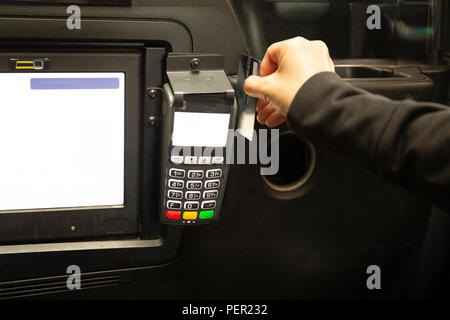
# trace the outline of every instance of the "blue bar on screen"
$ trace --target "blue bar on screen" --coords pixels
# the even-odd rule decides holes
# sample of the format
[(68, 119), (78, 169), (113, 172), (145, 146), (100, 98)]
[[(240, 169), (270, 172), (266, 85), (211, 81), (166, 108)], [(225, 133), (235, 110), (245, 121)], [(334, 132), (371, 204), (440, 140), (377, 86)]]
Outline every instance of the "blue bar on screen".
[(70, 89), (119, 89), (119, 78), (30, 78), (30, 88), (33, 90), (47, 90)]

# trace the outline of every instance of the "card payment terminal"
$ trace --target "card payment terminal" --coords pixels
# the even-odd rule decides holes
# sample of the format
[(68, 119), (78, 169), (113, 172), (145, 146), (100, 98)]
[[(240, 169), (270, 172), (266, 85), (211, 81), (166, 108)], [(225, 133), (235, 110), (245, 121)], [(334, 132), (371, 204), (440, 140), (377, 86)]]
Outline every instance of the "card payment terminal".
[(181, 54), (169, 54), (167, 61), (167, 72), (168, 82), (164, 86), (161, 165), (160, 216), (162, 223), (188, 225), (203, 224), (218, 220), (224, 195), (229, 166), (226, 162), (226, 147), (228, 142), (233, 139), (232, 131), (235, 127), (236, 117), (236, 107), (234, 90), (229, 81), (224, 70), (224, 58), (219, 55)]

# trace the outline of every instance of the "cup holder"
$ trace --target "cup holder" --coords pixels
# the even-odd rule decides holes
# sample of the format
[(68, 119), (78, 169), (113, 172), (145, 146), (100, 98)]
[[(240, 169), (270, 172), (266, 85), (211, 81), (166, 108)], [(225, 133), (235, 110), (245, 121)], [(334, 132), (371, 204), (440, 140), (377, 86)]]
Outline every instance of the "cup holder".
[(404, 78), (407, 76), (394, 69), (389, 68), (385, 67), (365, 66), (353, 66), (335, 65), (335, 71), (341, 78), (348, 79), (368, 79), (391, 78)]
[(306, 194), (311, 188), (313, 184), (312, 179), (317, 163), (317, 155), (316, 150), (313, 144), (297, 135), (291, 131), (285, 131), (279, 135), (279, 169), (277, 174), (271, 175), (261, 176), (266, 190), (274, 198), (286, 200), (300, 197)]

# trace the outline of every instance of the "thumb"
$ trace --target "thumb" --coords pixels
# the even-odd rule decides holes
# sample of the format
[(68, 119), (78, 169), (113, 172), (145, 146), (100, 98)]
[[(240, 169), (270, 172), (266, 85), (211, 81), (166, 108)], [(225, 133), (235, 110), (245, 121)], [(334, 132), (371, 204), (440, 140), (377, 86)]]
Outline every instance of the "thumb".
[(264, 77), (255, 76), (251, 76), (247, 78), (244, 84), (244, 90), (246, 94), (252, 97), (264, 100), (267, 102), (271, 102), (269, 100), (271, 96), (270, 92), (271, 87), (271, 81), (272, 75)]

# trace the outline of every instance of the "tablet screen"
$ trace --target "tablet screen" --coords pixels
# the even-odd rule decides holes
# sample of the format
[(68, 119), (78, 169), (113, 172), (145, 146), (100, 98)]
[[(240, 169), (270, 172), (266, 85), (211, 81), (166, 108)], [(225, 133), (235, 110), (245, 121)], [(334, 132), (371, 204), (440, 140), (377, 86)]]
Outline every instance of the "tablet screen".
[(34, 73), (0, 73), (0, 211), (52, 208), (67, 208), (124, 205), (124, 148), (125, 78), (124, 73)]

